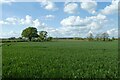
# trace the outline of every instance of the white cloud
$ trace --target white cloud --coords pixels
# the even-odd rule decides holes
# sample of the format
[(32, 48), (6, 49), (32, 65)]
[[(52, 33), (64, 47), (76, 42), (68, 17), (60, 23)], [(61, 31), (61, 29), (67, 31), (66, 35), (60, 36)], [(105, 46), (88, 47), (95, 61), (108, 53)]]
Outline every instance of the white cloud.
[(0, 25), (5, 25), (9, 24), (9, 23), (1, 20), (0, 23)]
[(26, 15), (25, 19), (21, 19), (20, 22), (22, 25), (32, 26), (38, 28), (36, 29), (44, 28), (42, 27), (46, 26), (46, 24), (41, 22), (39, 19), (34, 19), (36, 20), (32, 19), (33, 18), (29, 15)]
[(41, 24), (39, 20), (37, 19), (34, 21), (33, 22), (35, 27), (37, 27), (41, 26)]
[(90, 13), (95, 14), (96, 12), (97, 2), (93, 1), (89, 2), (82, 2), (80, 7), (84, 10), (88, 11)]
[(97, 14), (96, 16), (86, 17), (92, 19), (94, 20), (92, 21), (101, 20), (105, 20), (107, 17), (106, 16), (101, 14)]
[(101, 13), (107, 15), (117, 13), (118, 9), (118, 4), (119, 0), (112, 0), (112, 3), (108, 6), (106, 6), (102, 11), (101, 9)]
[(14, 25), (19, 23), (19, 20), (15, 17), (10, 17), (8, 18), (4, 19), (6, 20), (1, 20), (0, 23), (2, 25), (11, 25), (9, 24)]
[(21, 33), (18, 33), (14, 31), (9, 31), (11, 32), (0, 32), (0, 38), (5, 38), (16, 37), (20, 37), (21, 35)]
[(77, 12), (78, 4), (74, 3), (68, 3), (70, 4), (66, 4), (64, 8), (64, 12), (71, 14), (76, 13)]
[(86, 28), (82, 27), (61, 27), (57, 28), (51, 27), (46, 27), (42, 30), (44, 30), (48, 32), (48, 36), (57, 37), (85, 37), (87, 32), (90, 31)]
[(107, 30), (107, 34), (108, 33), (110, 37), (118, 37), (118, 29), (116, 28), (112, 28), (114, 29)]
[[(83, 37), (87, 36), (88, 33), (91, 32), (95, 34), (99, 32), (103, 31), (106, 26), (108, 20), (107, 19), (105, 15), (99, 14), (95, 16), (85, 17), (87, 18), (82, 18), (79, 16), (70, 16), (62, 20), (60, 23), (64, 28), (64, 29), (68, 30), (67, 32), (70, 33), (70, 31), (72, 35), (73, 33), (75, 37), (75, 34), (77, 36), (78, 35)], [(67, 35), (66, 31), (65, 30), (62, 31), (65, 31), (65, 32)]]
[[(99, 14), (98, 15), (84, 18), (80, 18), (80, 16), (69, 16), (69, 17), (64, 19), (60, 22), (62, 26), (80, 26), (78, 27), (87, 26), (88, 24), (91, 25), (89, 24), (93, 25), (94, 24), (95, 26), (95, 22), (97, 24), (99, 24), (97, 23), (102, 24), (107, 21), (106, 16)], [(93, 24), (93, 22), (94, 22), (94, 23)]]
[(21, 19), (21, 24), (32, 24), (33, 23), (32, 18), (31, 16), (27, 15), (26, 15), (25, 19)]
[(14, 17), (10, 18), (6, 18), (6, 21), (13, 24), (14, 25), (18, 23), (18, 19)]
[(100, 20), (102, 20), (106, 19), (106, 16), (101, 14), (98, 14), (96, 18)]
[(6, 18), (5, 20), (1, 20), (0, 23), (2, 25), (18, 25), (31, 26), (36, 27), (38, 29), (45, 27), (43, 26), (48, 26), (46, 24), (42, 22), (38, 19), (33, 19), (32, 16), (28, 15), (26, 15), (25, 18), (21, 18), (20, 20), (20, 18), (12, 17)]
[(53, 15), (47, 15), (46, 14), (45, 19), (54, 19), (56, 17)]
[(14, 2), (16, 0), (1, 0), (0, 3), (0, 4), (4, 4), (2, 3), (7, 4), (11, 5), (13, 1)]
[(49, 0), (43, 0), (41, 3), (41, 7), (42, 7), (47, 10), (53, 10), (53, 11), (58, 9), (55, 4), (55, 3)]
[(62, 26), (84, 26), (88, 23), (87, 19), (83, 19), (78, 16), (69, 16), (69, 17), (62, 20), (61, 23)]
[(101, 28), (102, 26), (101, 27), (100, 23), (96, 22), (91, 22), (91, 24), (87, 26), (90, 26), (91, 28), (91, 30), (97, 30)]
[(32, 26), (36, 27), (39, 31), (40, 29), (46, 27), (44, 26), (48, 26), (46, 24), (41, 22), (41, 21), (38, 20), (40, 19), (36, 19), (35, 21), (34, 19)]

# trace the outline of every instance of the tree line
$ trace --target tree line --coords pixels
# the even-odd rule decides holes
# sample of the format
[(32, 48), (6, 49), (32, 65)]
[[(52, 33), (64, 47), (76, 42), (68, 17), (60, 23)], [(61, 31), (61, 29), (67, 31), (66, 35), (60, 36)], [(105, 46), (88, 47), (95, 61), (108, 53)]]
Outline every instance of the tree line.
[[(41, 31), (38, 33), (37, 29), (33, 27), (29, 27), (23, 30), (23, 31), (21, 35), (22, 35), (22, 37), (27, 38), (29, 39), (29, 41), (31, 41), (33, 37), (35, 39), (36, 38), (38, 41), (51, 41), (53, 39), (52, 37), (47, 37), (48, 35), (47, 35), (48, 33), (46, 31)], [(89, 33), (88, 37), (85, 39), (84, 38), (73, 38), (73, 39), (75, 39), (75, 40), (86, 40), (86, 39), (90, 41), (96, 40), (96, 41), (112, 41), (112, 40), (115, 40), (114, 36), (112, 39), (109, 38), (109, 34), (105, 32), (100, 34), (96, 34), (96, 36), (93, 36), (93, 34), (92, 33)], [(72, 38), (71, 39), (72, 39)]]
[(114, 38), (113, 36), (111, 40), (109, 37), (109, 34), (105, 32), (104, 33), (98, 34), (96, 34), (95, 38), (92, 33), (89, 33), (88, 37), (87, 37), (89, 41), (94, 41), (92, 40), (101, 41), (111, 41), (116, 39)]
[(47, 31), (36, 31), (38, 30), (34, 27), (29, 27), (25, 29), (24, 29), (21, 34), (21, 37), (17, 38), (13, 37), (11, 37), (7, 39), (2, 39), (2, 42), (25, 42), (29, 41), (38, 42), (48, 41), (55, 40), (83, 40), (87, 41), (85, 40), (90, 41), (109, 41), (118, 40), (118, 38), (113, 38), (115, 37), (109, 38), (109, 34), (105, 32), (104, 33), (96, 34), (94, 37), (92, 33), (88, 33), (90, 34), (85, 38), (79, 37), (70, 37), (66, 38), (68, 37), (62, 38), (56, 38), (58, 37), (54, 38), (49, 36), (48, 35)]

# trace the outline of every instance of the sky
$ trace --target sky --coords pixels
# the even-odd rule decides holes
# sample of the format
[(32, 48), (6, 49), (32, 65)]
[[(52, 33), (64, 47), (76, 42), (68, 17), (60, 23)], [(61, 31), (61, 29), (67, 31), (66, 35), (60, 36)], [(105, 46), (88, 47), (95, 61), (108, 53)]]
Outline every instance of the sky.
[(0, 25), (2, 25), (2, 31), (0, 31), (0, 38), (19, 37), (21, 37), (21, 34), (24, 29), (28, 27), (36, 27), (38, 31), (43, 31), (43, 30), (48, 32), (48, 36), (57, 37), (86, 37), (91, 33), (95, 36), (96, 34), (100, 34), (105, 32), (109, 34), (110, 37), (117, 37), (118, 35), (118, 0), (113, 1), (109, 2), (94, 2), (96, 1), (88, 2), (54, 2), (46, 0), (43, 0), (43, 2), (35, 1), (37, 2), (10, 2), (12, 1), (5, 2), (5, 0), (2, 0), (4, 1), (0, 3), (1, 6), (2, 4), (2, 15), (0, 12), (0, 14), (2, 17), (0, 20)]

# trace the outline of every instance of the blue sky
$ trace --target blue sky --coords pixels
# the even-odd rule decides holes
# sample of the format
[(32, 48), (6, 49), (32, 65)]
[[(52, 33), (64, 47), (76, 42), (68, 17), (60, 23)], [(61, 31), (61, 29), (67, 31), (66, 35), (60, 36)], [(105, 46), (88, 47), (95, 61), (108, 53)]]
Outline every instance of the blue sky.
[(117, 37), (118, 31), (118, 20), (117, 10), (118, 12), (117, 6), (118, 6), (117, 2), (86, 2), (88, 3), (82, 2), (72, 2), (68, 3), (62, 2), (54, 2), (46, 1), (44, 2), (21, 2), (5, 3), (1, 3), (2, 5), (2, 20), (1, 18), (0, 23), (2, 26), (2, 32), (0, 33), (0, 37), (6, 38), (11, 37), (20, 37), (21, 35), (22, 30), (30, 26), (36, 27), (38, 30), (39, 31), (44, 30), (48, 32), (49, 34), (49, 36), (58, 37), (88, 37), (86, 36), (90, 33), (92, 33), (95, 35), (99, 33), (107, 32), (111, 37)]

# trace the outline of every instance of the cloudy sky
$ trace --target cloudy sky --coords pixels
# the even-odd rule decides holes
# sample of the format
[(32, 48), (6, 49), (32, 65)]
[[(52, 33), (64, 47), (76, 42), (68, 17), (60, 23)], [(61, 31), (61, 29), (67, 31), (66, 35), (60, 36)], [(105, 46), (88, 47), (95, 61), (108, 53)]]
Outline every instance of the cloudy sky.
[(117, 37), (118, 35), (118, 1), (104, 2), (94, 2), (96, 1), (88, 2), (56, 2), (46, 1), (46, 0), (42, 2), (11, 2), (7, 1), (7, 2), (4, 1), (0, 3), (1, 6), (2, 4), (2, 14), (0, 12), (0, 14), (2, 17), (2, 19), (0, 19), (0, 25), (2, 25), (2, 31), (0, 31), (0, 37), (4, 38), (13, 37), (20, 37), (21, 35), (22, 30), (30, 26), (35, 27), (40, 31), (44, 30), (47, 31), (49, 36), (56, 37), (88, 37), (86, 36), (90, 33), (93, 33), (95, 37), (95, 35), (101, 33), (106, 32), (112, 37)]

